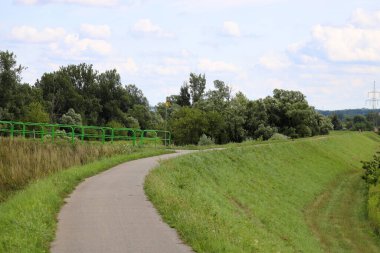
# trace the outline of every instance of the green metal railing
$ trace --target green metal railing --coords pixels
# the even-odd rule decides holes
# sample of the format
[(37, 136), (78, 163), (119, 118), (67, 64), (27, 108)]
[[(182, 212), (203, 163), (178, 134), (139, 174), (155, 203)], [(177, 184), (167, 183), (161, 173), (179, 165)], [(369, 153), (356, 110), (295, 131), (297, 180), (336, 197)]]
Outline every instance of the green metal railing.
[(83, 142), (86, 141), (99, 141), (103, 143), (107, 142), (124, 141), (132, 141), (133, 145), (139, 144), (143, 145), (145, 141), (154, 141), (155, 144), (160, 141), (166, 146), (171, 144), (171, 134), (169, 131), (153, 130), (145, 130), (129, 128), (115, 128), (94, 126), (72, 125), (59, 124), (39, 123), (27, 122), (5, 121), (0, 121), (0, 135), (4, 135), (12, 138), (16, 136), (20, 136), (24, 138), (30, 138), (39, 139), (43, 142), (49, 139), (53, 142), (60, 137), (64, 137), (69, 138), (72, 143), (79, 141)]

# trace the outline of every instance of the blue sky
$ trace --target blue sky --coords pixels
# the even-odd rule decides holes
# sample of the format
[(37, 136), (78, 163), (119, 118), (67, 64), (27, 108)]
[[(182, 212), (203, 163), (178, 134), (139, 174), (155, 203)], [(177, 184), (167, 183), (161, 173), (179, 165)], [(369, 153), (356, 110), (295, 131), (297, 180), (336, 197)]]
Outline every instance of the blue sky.
[(278, 88), (303, 91), (312, 105), (319, 109), (366, 108), (365, 100), (374, 80), (380, 80), (380, 1), (359, 0), (313, 1), (287, 0), (154, 0), (109, 0), (15, 0), (1, 2), (0, 31), (0, 50), (8, 50), (16, 53), (18, 62), (29, 68), (23, 73), (24, 81), (32, 84), (45, 72), (51, 72), (62, 66), (84, 62), (91, 64), (100, 71), (116, 68), (120, 73), (124, 84), (134, 83), (142, 90), (152, 105), (165, 100), (166, 96), (177, 93), (183, 82), (187, 80), (190, 72), (205, 73), (208, 81), (208, 89), (212, 89), (212, 81), (216, 79), (222, 80), (232, 86), (234, 92), (242, 91), (251, 99), (261, 98), (271, 94), (273, 89)]

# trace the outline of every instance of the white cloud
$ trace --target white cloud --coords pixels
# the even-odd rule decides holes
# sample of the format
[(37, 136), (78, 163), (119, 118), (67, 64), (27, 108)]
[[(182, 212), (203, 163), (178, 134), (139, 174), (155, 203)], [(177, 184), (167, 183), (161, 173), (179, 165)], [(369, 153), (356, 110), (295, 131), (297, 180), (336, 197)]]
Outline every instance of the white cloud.
[(186, 66), (178, 65), (179, 66), (174, 65), (172, 66), (159, 66), (155, 67), (155, 71), (157, 74), (164, 75), (175, 75), (187, 73), (189, 72), (190, 68)]
[(44, 28), (44, 29), (40, 31), (37, 29), (33, 27), (29, 26), (18, 26), (20, 27), (16, 27), (12, 28), (10, 35), (12, 39), (19, 41), (27, 42), (32, 43), (43, 43), (55, 41), (61, 39), (65, 36), (66, 32), (63, 28)]
[(281, 1), (283, 0), (204, 0), (200, 1), (188, 0), (176, 0), (175, 3), (178, 4), (183, 5), (188, 8), (223, 8), (238, 7), (252, 5), (268, 4)]
[(361, 9), (357, 9), (345, 25), (337, 26), (321, 25), (317, 25), (312, 28), (312, 36), (310, 40), (292, 44), (288, 47), (288, 51), (296, 57), (303, 54), (305, 59), (305, 55), (308, 55), (313, 58), (326, 59), (333, 62), (364, 62), (380, 62), (380, 38), (380, 11), (370, 12)]
[(39, 30), (37, 28), (29, 26), (21, 26), (19, 27), (14, 27), (11, 31), (10, 38), (17, 41), (25, 43), (47, 43), (51, 51), (52, 52), (65, 58), (70, 57), (79, 57), (82, 53), (89, 52), (101, 55), (106, 55), (110, 53), (112, 49), (111, 44), (104, 40), (98, 39), (84, 38), (80, 38), (79, 35), (73, 33), (69, 33), (62, 28), (46, 28)]
[(374, 66), (362, 65), (364, 66), (358, 65), (354, 65), (352, 66), (345, 66), (342, 70), (345, 72), (356, 75), (360, 74), (367, 75), (376, 75), (380, 73), (380, 67), (378, 66)]
[(230, 21), (225, 21), (223, 25), (223, 31), (225, 35), (233, 37), (240, 37), (241, 35), (240, 27), (239, 26), (236, 22)]
[(146, 71), (149, 73), (153, 73), (161, 75), (166, 75), (170, 76), (177, 75), (186, 75), (192, 70), (190, 69), (188, 61), (182, 58), (169, 57), (165, 57), (160, 64), (150, 65), (146, 66)]
[(129, 58), (124, 62), (122, 63), (120, 67), (122, 72), (122, 70), (124, 70), (129, 74), (133, 74), (138, 72), (138, 67), (133, 58)]
[(88, 51), (102, 55), (107, 55), (111, 52), (112, 48), (112, 46), (107, 42), (103, 40), (91, 39), (86, 39), (88, 38), (83, 39), (79, 38), (79, 36), (75, 34), (70, 34), (65, 37), (65, 38), (60, 48), (57, 52), (59, 53), (59, 52), (64, 55), (66, 54), (74, 56), (78, 56), (82, 53)]
[(229, 72), (236, 73), (240, 71), (240, 70), (238, 67), (233, 64), (227, 63), (223, 61), (213, 61), (209, 59), (205, 58), (199, 60), (198, 65), (199, 68), (204, 71), (217, 72)]
[(153, 23), (152, 22), (150, 19), (140, 19), (135, 23), (133, 27), (133, 31), (139, 34), (146, 35), (152, 35), (157, 37), (166, 38), (173, 38), (174, 36), (174, 34), (166, 31), (164, 30), (159, 26)]
[(110, 37), (111, 33), (111, 29), (106, 25), (96, 25), (86, 24), (82, 24), (80, 29), (82, 33), (92, 38), (96, 38), (101, 39)]
[(39, 3), (41, 1), (39, 0), (15, 0), (14, 2), (19, 4), (30, 5), (34, 5)]
[(102, 6), (109, 7), (116, 6), (119, 2), (119, 0), (69, 0), (14, 0), (15, 3), (19, 4), (28, 5), (49, 4), (75, 4), (89, 6)]
[(358, 27), (371, 28), (379, 28), (380, 26), (380, 11), (370, 12), (366, 11), (362, 9), (358, 9), (354, 11), (350, 20), (351, 21), (349, 22)]
[(95, 61), (94, 64), (95, 69), (99, 70), (100, 72), (104, 72), (108, 70), (115, 69), (116, 69), (121, 76), (129, 75), (133, 75), (139, 72), (139, 68), (137, 64), (133, 58), (132, 57), (122, 58), (115, 57), (109, 58), (107, 58), (100, 61)]
[(284, 55), (280, 54), (271, 53), (261, 57), (259, 60), (259, 64), (264, 67), (271, 70), (279, 70), (283, 69), (288, 68), (291, 64), (290, 60)]
[(380, 30), (357, 28), (350, 25), (342, 27), (325, 26), (317, 25), (312, 32), (313, 38), (324, 50), (330, 60), (335, 61), (380, 61), (380, 39)]

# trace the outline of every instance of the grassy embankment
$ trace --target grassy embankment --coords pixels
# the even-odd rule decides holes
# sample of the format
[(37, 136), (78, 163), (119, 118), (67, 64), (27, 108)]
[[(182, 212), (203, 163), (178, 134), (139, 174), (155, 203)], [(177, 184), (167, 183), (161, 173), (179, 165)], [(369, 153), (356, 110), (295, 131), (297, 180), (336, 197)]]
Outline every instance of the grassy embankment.
[(380, 240), (373, 234), (366, 217), (365, 194), (365, 184), (360, 178), (361, 170), (360, 160), (368, 160), (379, 147), (379, 137), (371, 133), (346, 133), (337, 134), (324, 138), (316, 138), (263, 145), (236, 147), (225, 150), (192, 154), (162, 163), (160, 167), (152, 172), (147, 178), (145, 186), (148, 195), (167, 223), (176, 228), (182, 238), (198, 252), (376, 252), (380, 252)]
[[(378, 177), (376, 183), (369, 183), (367, 188), (368, 194), (368, 198), (367, 202), (368, 208), (368, 217), (376, 232), (380, 235), (380, 177)], [(375, 176), (379, 175), (380, 167), (379, 156), (380, 154), (376, 154), (376, 158), (375, 158), (371, 161), (372, 165), (373, 166), (371, 166)]]
[(378, 185), (373, 185), (369, 186), (368, 195), (368, 216), (372, 225), (373, 225), (378, 234), (380, 234), (380, 184), (376, 184)]
[(27, 140), (17, 140), (13, 142), (2, 140), (0, 147), (0, 191), (5, 199), (0, 205), (0, 252), (49, 252), (50, 242), (54, 239), (56, 226), (56, 217), (67, 195), (84, 179), (126, 161), (167, 153), (169, 152), (163, 149), (143, 148), (133, 148), (123, 145), (101, 145), (93, 143), (88, 143), (73, 145), (67, 143), (51, 144), (42, 144), (38, 142)]

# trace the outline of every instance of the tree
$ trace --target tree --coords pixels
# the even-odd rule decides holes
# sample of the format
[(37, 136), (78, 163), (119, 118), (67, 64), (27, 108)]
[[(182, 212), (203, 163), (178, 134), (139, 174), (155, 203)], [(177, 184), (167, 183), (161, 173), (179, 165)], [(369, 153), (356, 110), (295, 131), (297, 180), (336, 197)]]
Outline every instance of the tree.
[(189, 90), (189, 86), (185, 81), (184, 84), (181, 86), (179, 95), (177, 97), (175, 102), (179, 105), (182, 106), (190, 106), (191, 104), (191, 96)]
[(341, 130), (343, 128), (341, 120), (338, 118), (337, 114), (333, 114), (330, 116), (331, 122), (333, 125), (333, 130)]
[(224, 116), (220, 113), (216, 111), (205, 111), (207, 112), (204, 112), (206, 120), (208, 121), (206, 133), (217, 143), (220, 144), (227, 143), (229, 140), (228, 136), (227, 125)]
[(127, 128), (140, 129), (140, 126), (138, 120), (133, 117), (129, 116), (127, 116), (124, 120), (124, 124)]
[(353, 117), (352, 131), (353, 130), (359, 131), (357, 130), (363, 131), (368, 130), (372, 130), (373, 128), (372, 122), (368, 122), (365, 116), (361, 115), (357, 115)]
[(260, 124), (257, 129), (254, 133), (253, 137), (256, 139), (269, 140), (273, 135), (273, 134), (277, 131), (269, 126), (265, 126), (264, 124)]
[(136, 104), (129, 112), (129, 115), (138, 120), (141, 129), (149, 129), (150, 127), (152, 117), (148, 107), (145, 106), (140, 104)]
[(126, 96), (127, 101), (129, 106), (137, 104), (148, 106), (149, 106), (148, 100), (147, 99), (144, 95), (142, 91), (133, 84), (130, 84), (125, 87), (127, 95)]
[(320, 116), (313, 107), (309, 106), (305, 96), (300, 91), (291, 91), (276, 89), (273, 92), (273, 97), (268, 97), (264, 99), (265, 108), (267, 109), (268, 121), (270, 126), (278, 127), (280, 133), (284, 134), (293, 138), (301, 137), (305, 137), (313, 135), (320, 134), (321, 128)]
[(206, 86), (206, 81), (205, 74), (202, 75), (202, 74), (197, 75), (193, 73), (190, 73), (189, 84), (190, 92), (192, 99), (192, 104), (194, 104), (201, 100), (204, 94), (204, 93)]
[(334, 125), (332, 123), (330, 118), (328, 117), (327, 117), (320, 115), (321, 118), (320, 123), (320, 134), (324, 135), (329, 134), (329, 131), (334, 129)]
[(71, 108), (73, 108), (82, 115), (84, 116), (84, 120), (86, 124), (97, 124), (99, 119), (98, 115), (102, 108), (100, 101), (97, 95), (99, 87), (97, 79), (99, 75), (98, 71), (94, 70), (91, 64), (82, 63), (77, 65), (69, 65), (65, 67), (61, 67), (59, 71), (70, 81), (70, 84), (75, 91), (76, 95), (76, 99), (72, 101)]
[(215, 111), (222, 112), (225, 110), (229, 103), (231, 98), (231, 88), (222, 81), (218, 80), (215, 80), (214, 83), (215, 90), (211, 90), (206, 93), (206, 98), (205, 105), (202, 106), (207, 110), (211, 110)]
[(246, 111), (247, 105), (249, 100), (245, 96), (243, 93), (239, 92), (231, 100), (228, 107), (227, 107), (225, 115), (225, 119), (229, 136), (229, 140), (235, 142), (241, 142), (245, 139), (246, 135), (246, 131), (244, 128), (246, 117), (247, 112)]
[(125, 125), (117, 121), (113, 120), (109, 122), (105, 125), (108, 127), (113, 128), (125, 128)]
[(81, 125), (82, 123), (82, 118), (80, 114), (77, 114), (73, 108), (70, 108), (66, 114), (63, 114), (60, 120), (60, 121), (62, 124), (71, 125)]
[(17, 65), (16, 56), (12, 53), (8, 51), (0, 51), (0, 99), (1, 119), (6, 120), (12, 120), (18, 118), (22, 109), (18, 106), (16, 104), (17, 101), (15, 97), (18, 93), (18, 89), (20, 85), (21, 79), (21, 73), (25, 68), (20, 65)]
[(197, 144), (201, 135), (206, 132), (208, 127), (208, 123), (207, 119), (202, 111), (196, 108), (182, 107), (172, 115), (170, 122), (170, 126), (172, 131), (173, 137), (175, 143), (180, 145), (189, 144)]
[(38, 102), (32, 102), (32, 103), (28, 105), (25, 109), (25, 115), (23, 119), (23, 121), (27, 122), (44, 123), (49, 123), (49, 115), (45, 110), (42, 104)]
[[(81, 103), (81, 97), (79, 93), (75, 90), (73, 85), (71, 84), (70, 79), (63, 71), (57, 71), (52, 73), (44, 73), (40, 80), (37, 80), (36, 85), (35, 83), (36, 88), (40, 89), (42, 93), (42, 97), (44, 101), (45, 105), (49, 112), (50, 116), (53, 122), (57, 122), (59, 118), (71, 108), (73, 108), (77, 111), (80, 111)], [(96, 106), (92, 109), (96, 110)]]
[(264, 126), (269, 126), (269, 118), (267, 112), (266, 106), (263, 100), (259, 99), (260, 100), (251, 101), (247, 102), (246, 119), (244, 127), (246, 129), (248, 137), (257, 138), (257, 134), (256, 132), (258, 129), (260, 125)]

